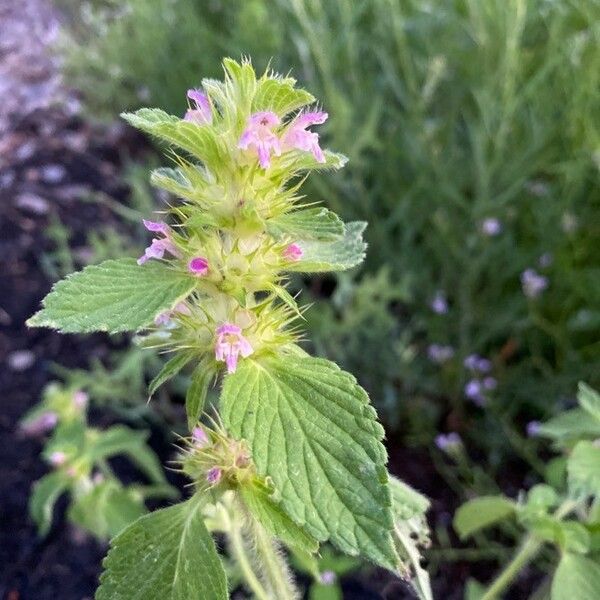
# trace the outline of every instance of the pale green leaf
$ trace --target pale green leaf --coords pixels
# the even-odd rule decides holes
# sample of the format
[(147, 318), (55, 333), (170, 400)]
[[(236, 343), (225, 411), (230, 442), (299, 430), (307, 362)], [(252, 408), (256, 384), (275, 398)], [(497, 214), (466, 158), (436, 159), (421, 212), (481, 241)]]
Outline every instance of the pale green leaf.
[(510, 500), (502, 496), (483, 496), (469, 501), (462, 505), (457, 511), (455, 515), (453, 524), (455, 529), (461, 538), (464, 539), (479, 530), (494, 524), (512, 515), (515, 510), (515, 504)]
[(551, 600), (598, 600), (600, 596), (600, 562), (577, 554), (564, 553), (554, 575), (551, 591)]
[(291, 78), (265, 78), (259, 80), (252, 107), (252, 112), (265, 111), (274, 111), (279, 117), (284, 117), (289, 113), (314, 102), (315, 98), (308, 92), (302, 89), (295, 88), (295, 80)]
[(332, 241), (344, 235), (344, 224), (335, 213), (323, 207), (315, 207), (298, 210), (280, 215), (271, 219), (267, 223), (268, 232), (277, 238), (284, 236), (290, 236), (295, 239), (318, 240)]
[(329, 539), (341, 550), (351, 555), (361, 554), (373, 561), (393, 569), (397, 558), (393, 549), (390, 532), (393, 526), (385, 465), (387, 457), (381, 441), (383, 433), (366, 393), (351, 376), (329, 361), (310, 357), (302, 358), (289, 356), (266, 358), (259, 363), (249, 358), (242, 361), (236, 372), (225, 378), (221, 405), (224, 424), (232, 436), (248, 440), (259, 476), (271, 476), (281, 501), (280, 506), (300, 525), (321, 542)]
[(38, 529), (39, 536), (45, 536), (48, 532), (52, 523), (52, 515), (54, 506), (60, 495), (68, 489), (71, 481), (63, 471), (58, 471), (49, 474), (43, 477), (35, 483), (29, 501), (29, 512)]
[(298, 173), (312, 171), (323, 171), (338, 170), (344, 167), (348, 160), (346, 156), (342, 154), (324, 150), (325, 163), (317, 161), (311, 152), (296, 150), (285, 152), (278, 160), (276, 164), (271, 170), (272, 175), (278, 175), (289, 176), (290, 169), (294, 173)]
[(159, 109), (142, 108), (133, 113), (122, 113), (121, 115), (130, 125), (164, 141), (186, 151), (192, 156), (213, 167), (224, 161), (228, 152), (212, 127), (197, 124), (166, 113)]
[(86, 494), (77, 497), (71, 505), (68, 515), (72, 522), (101, 539), (108, 539), (118, 534), (126, 527), (147, 512), (141, 498), (137, 497), (132, 493), (113, 481), (104, 481), (96, 485)]
[(562, 442), (583, 437), (600, 437), (600, 422), (594, 419), (590, 419), (588, 412), (580, 408), (576, 408), (562, 413), (542, 424), (540, 428), (540, 435), (548, 437)]
[(151, 513), (137, 520), (112, 541), (110, 550), (103, 563), (104, 569), (96, 595), (96, 600), (224, 600), (228, 598), (225, 573), (212, 539), (203, 522), (201, 511), (203, 499), (195, 497), (188, 501)]
[(153, 379), (149, 385), (149, 395), (152, 396), (159, 387), (179, 373), (187, 363), (191, 361), (194, 355), (190, 352), (179, 352), (165, 363), (157, 375)]
[(191, 430), (197, 423), (204, 408), (210, 383), (215, 373), (214, 367), (212, 365), (212, 361), (206, 360), (202, 360), (198, 365), (192, 374), (191, 383), (187, 391), (185, 404), (187, 417), (188, 427)]
[(567, 463), (567, 468), (569, 488), (573, 495), (587, 494), (600, 496), (600, 448), (594, 442), (582, 441), (577, 443), (569, 457)]
[(323, 241), (301, 240), (296, 242), (304, 252), (299, 261), (292, 263), (287, 267), (287, 271), (307, 272), (317, 272), (340, 271), (348, 269), (358, 265), (363, 261), (367, 245), (362, 238), (362, 234), (366, 226), (365, 222), (352, 222), (346, 224), (343, 238), (329, 242)]
[(76, 332), (108, 331), (112, 333), (124, 331), (135, 331), (151, 323), (158, 313), (170, 309), (189, 294), (196, 285), (194, 279), (171, 269), (163, 263), (152, 261), (139, 267), (133, 257), (113, 260), (108, 260), (98, 265), (89, 266), (57, 283), (43, 301), (43, 309), (28, 320), (27, 325), (35, 327), (50, 327), (67, 333)]
[(429, 508), (430, 504), (429, 500), (424, 496), (405, 483), (395, 477), (390, 476), (389, 482), (391, 493), (393, 510), (395, 519), (409, 519), (416, 516), (423, 516)]
[(315, 539), (290, 519), (284, 511), (270, 498), (267, 490), (260, 483), (257, 482), (239, 487), (242, 500), (247, 508), (257, 521), (273, 536), (282, 541), (285, 545), (298, 551), (313, 554), (318, 551), (319, 545)]
[(579, 384), (578, 399), (580, 406), (600, 424), (600, 394), (581, 381)]

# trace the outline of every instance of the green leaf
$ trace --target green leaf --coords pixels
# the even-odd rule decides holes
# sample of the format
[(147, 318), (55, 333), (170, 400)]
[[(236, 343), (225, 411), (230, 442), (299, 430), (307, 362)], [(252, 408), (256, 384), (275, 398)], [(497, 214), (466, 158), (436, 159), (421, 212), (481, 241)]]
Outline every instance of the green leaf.
[(211, 361), (207, 360), (203, 360), (198, 365), (192, 374), (191, 383), (187, 391), (185, 403), (188, 426), (190, 430), (196, 425), (204, 409), (208, 391), (210, 384), (215, 372)]
[(204, 169), (196, 165), (189, 165), (185, 164), (178, 168), (168, 168), (164, 167), (153, 170), (151, 174), (150, 180), (153, 185), (169, 192), (177, 196), (195, 201), (201, 204), (206, 204), (206, 190), (208, 183)]
[(49, 474), (43, 477), (34, 484), (32, 494), (29, 500), (29, 512), (33, 520), (36, 524), (38, 528), (38, 532), (40, 536), (45, 536), (48, 532), (52, 523), (52, 515), (54, 506), (60, 495), (68, 489), (70, 484), (70, 480), (64, 472), (58, 471)]
[(600, 422), (590, 418), (589, 414), (585, 410), (577, 408), (562, 413), (542, 424), (540, 428), (540, 435), (548, 437), (563, 442), (584, 437), (591, 437), (595, 438), (600, 436)]
[(584, 383), (580, 381), (579, 386), (578, 399), (580, 406), (600, 423), (600, 394)]
[(510, 500), (501, 496), (483, 496), (469, 501), (462, 505), (457, 511), (454, 518), (454, 527), (461, 539), (465, 539), (476, 531), (494, 524), (508, 517), (514, 513), (515, 509), (515, 504)]
[(159, 372), (154, 378), (149, 385), (149, 395), (152, 396), (159, 387), (179, 373), (186, 364), (191, 361), (194, 355), (190, 352), (179, 352), (165, 363)]
[(146, 444), (148, 433), (134, 430), (122, 425), (117, 425), (104, 431), (96, 431), (97, 437), (91, 441), (88, 452), (91, 460), (94, 462), (120, 454), (124, 454), (146, 474), (154, 483), (166, 483), (165, 475), (160, 463), (153, 451)]
[(100, 586), (96, 593), (95, 600), (226, 600), (228, 596), (225, 573), (211, 537), (204, 525), (201, 511), (203, 500), (197, 496), (190, 500), (149, 514), (138, 520), (113, 539), (110, 550), (103, 563), (105, 569), (100, 579)]
[(564, 553), (561, 559), (554, 575), (551, 591), (551, 600), (597, 600), (600, 596), (600, 564), (595, 560), (578, 555), (569, 553)]
[(344, 238), (331, 242), (303, 240), (296, 242), (303, 249), (303, 257), (298, 261), (287, 266), (287, 271), (310, 272), (321, 272), (346, 270), (359, 264), (363, 261), (367, 245), (362, 238), (362, 234), (366, 226), (366, 222), (353, 222), (346, 224)]
[(267, 229), (269, 233), (277, 238), (287, 235), (296, 239), (317, 240), (329, 241), (334, 240), (344, 235), (344, 224), (335, 213), (323, 207), (316, 207), (293, 211), (271, 218), (267, 223)]
[(134, 113), (122, 113), (121, 115), (130, 125), (164, 141), (185, 150), (192, 156), (213, 167), (225, 161), (227, 153), (222, 141), (218, 137), (213, 127), (197, 124), (166, 113), (159, 109), (142, 108)]
[(118, 534), (125, 528), (147, 512), (142, 500), (134, 494), (113, 481), (105, 481), (94, 486), (87, 494), (77, 497), (69, 509), (69, 520), (101, 539), (108, 539)]
[(429, 500), (424, 496), (397, 478), (390, 476), (389, 483), (391, 492), (393, 512), (396, 519), (409, 519), (416, 516), (423, 516), (429, 508), (430, 504)]
[(294, 87), (296, 82), (293, 78), (274, 78), (264, 79), (260, 78), (252, 106), (252, 112), (265, 111), (272, 111), (281, 117), (285, 116), (289, 113), (314, 102), (315, 98), (308, 92), (302, 89), (298, 89)]
[(386, 452), (381, 442), (383, 431), (364, 391), (351, 375), (342, 371), (330, 361), (310, 357), (302, 358), (288, 356), (266, 358), (259, 363), (251, 359), (244, 359), (234, 374), (226, 376), (222, 393), (221, 412), (225, 426), (234, 437), (246, 439), (250, 445), (259, 476), (270, 476), (281, 499), (281, 507), (300, 525), (321, 542), (330, 539), (340, 550), (351, 555), (362, 553), (365, 557), (393, 570), (397, 559), (391, 540), (392, 519), (386, 468)]
[(252, 484), (240, 486), (240, 495), (247, 508), (257, 521), (273, 536), (279, 539), (286, 545), (298, 551), (313, 554), (317, 552), (319, 545), (316, 540), (290, 519), (287, 515), (269, 496), (268, 490), (258, 482), (253, 482)]
[(568, 479), (570, 492), (576, 496), (583, 494), (600, 496), (600, 448), (592, 442), (586, 441), (582, 441), (577, 443), (568, 459), (567, 466)]
[(117, 332), (137, 330), (149, 324), (158, 313), (172, 308), (192, 291), (196, 283), (194, 279), (171, 269), (164, 264), (153, 260), (139, 267), (133, 257), (104, 261), (98, 265), (89, 266), (57, 283), (43, 301), (43, 308), (26, 322), (31, 327), (50, 327), (67, 333), (100, 331)]

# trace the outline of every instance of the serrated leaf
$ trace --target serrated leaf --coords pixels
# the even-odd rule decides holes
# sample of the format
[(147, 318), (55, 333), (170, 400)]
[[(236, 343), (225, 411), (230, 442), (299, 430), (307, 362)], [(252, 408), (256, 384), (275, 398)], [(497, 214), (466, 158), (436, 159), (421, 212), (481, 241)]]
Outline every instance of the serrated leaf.
[(210, 383), (215, 373), (211, 361), (203, 360), (198, 365), (192, 374), (191, 383), (187, 391), (185, 404), (187, 417), (188, 427), (191, 430), (197, 423), (204, 408)]
[(95, 331), (106, 331), (112, 333), (137, 330), (149, 324), (158, 313), (172, 308), (192, 291), (196, 283), (192, 278), (171, 269), (164, 264), (154, 261), (138, 266), (134, 258), (123, 258), (104, 262), (98, 265), (89, 266), (57, 283), (43, 301), (43, 308), (26, 322), (31, 327), (49, 327), (68, 333), (85, 333)]
[(280, 215), (271, 219), (267, 223), (267, 229), (270, 234), (277, 238), (287, 235), (297, 239), (332, 241), (344, 235), (344, 224), (335, 213), (323, 207), (318, 207), (298, 210)]
[(390, 476), (389, 482), (392, 500), (392, 505), (395, 519), (409, 519), (416, 516), (423, 516), (429, 508), (430, 504), (429, 500), (424, 496), (405, 483), (395, 477)]
[(142, 108), (133, 113), (122, 113), (121, 117), (127, 121), (130, 125), (179, 148), (212, 167), (224, 161), (228, 153), (213, 128), (209, 126), (203, 126), (196, 123), (184, 120), (176, 116), (170, 115), (159, 109)]
[(549, 420), (541, 425), (539, 433), (544, 436), (563, 442), (584, 437), (600, 437), (600, 423), (594, 419), (590, 419), (589, 414), (584, 410), (578, 408), (566, 411)]
[(96, 595), (96, 600), (226, 600), (228, 596), (225, 573), (212, 539), (203, 522), (201, 511), (203, 500), (195, 496), (188, 501), (149, 514), (137, 520), (112, 541), (110, 550), (103, 563), (104, 569)]
[(289, 113), (314, 102), (315, 100), (314, 96), (305, 90), (294, 87), (296, 82), (293, 78), (267, 78), (259, 80), (258, 85), (252, 106), (252, 112), (265, 111), (272, 111), (281, 117), (285, 116)]
[(597, 600), (600, 596), (600, 562), (586, 557), (569, 553), (564, 553), (557, 568), (552, 582), (551, 595), (551, 600)]
[(578, 401), (581, 407), (599, 423), (600, 423), (600, 394), (584, 383), (579, 382)]
[(29, 512), (33, 520), (36, 524), (38, 528), (38, 532), (40, 536), (45, 536), (48, 532), (52, 523), (53, 508), (57, 500), (69, 487), (70, 481), (66, 474), (60, 471), (49, 474), (43, 477), (35, 483), (29, 501)]
[(118, 534), (125, 528), (147, 512), (141, 498), (137, 498), (128, 490), (113, 481), (105, 481), (95, 485), (86, 495), (78, 496), (69, 509), (69, 519), (75, 524), (102, 539), (108, 539)]
[(393, 570), (396, 560), (390, 533), (393, 526), (385, 465), (387, 457), (382, 443), (383, 429), (377, 421), (375, 411), (369, 404), (368, 396), (351, 375), (342, 371), (330, 361), (310, 357), (302, 358), (288, 356), (284, 358), (270, 357), (258, 362), (248, 358), (242, 361), (236, 372), (225, 377), (221, 401), (223, 422), (232, 436), (248, 440), (259, 476), (272, 478), (277, 493), (281, 495), (280, 506), (309, 533), (320, 541), (330, 540), (341, 550), (351, 555), (361, 554), (375, 562)]
[(179, 373), (187, 363), (191, 361), (194, 355), (190, 352), (179, 352), (166, 362), (158, 373), (150, 383), (148, 391), (151, 397), (159, 387)]
[(270, 498), (267, 490), (257, 482), (239, 487), (242, 500), (247, 508), (257, 521), (273, 536), (282, 541), (285, 545), (298, 551), (313, 554), (317, 552), (319, 545), (315, 539), (290, 519), (284, 511)]
[(295, 242), (303, 251), (302, 259), (287, 266), (285, 270), (301, 272), (317, 272), (342, 271), (358, 265), (363, 261), (367, 245), (362, 238), (362, 234), (366, 226), (366, 222), (352, 222), (346, 224), (343, 238), (330, 242), (306, 240), (302, 240)]
[(502, 496), (485, 496), (473, 499), (460, 506), (455, 515), (453, 523), (455, 529), (462, 540), (479, 530), (494, 524), (512, 515), (515, 510), (515, 504), (510, 500)]
[(153, 482), (160, 483), (166, 482), (163, 470), (155, 454), (146, 444), (148, 435), (146, 432), (136, 431), (122, 425), (116, 425), (104, 431), (97, 432), (97, 436), (90, 444), (88, 452), (90, 459), (94, 462), (120, 454), (124, 454), (146, 474)]
[(572, 494), (576, 496), (583, 495), (593, 495), (600, 496), (600, 448), (592, 442), (586, 441), (582, 441), (577, 443), (569, 457), (567, 463), (567, 468), (569, 488)]
[(321, 171), (338, 170), (344, 167), (348, 160), (346, 156), (342, 154), (324, 150), (325, 163), (317, 161), (311, 152), (293, 150), (285, 153), (278, 159), (276, 164), (271, 171), (272, 176), (280, 176), (289, 177), (290, 170), (294, 173), (298, 173), (312, 171)]

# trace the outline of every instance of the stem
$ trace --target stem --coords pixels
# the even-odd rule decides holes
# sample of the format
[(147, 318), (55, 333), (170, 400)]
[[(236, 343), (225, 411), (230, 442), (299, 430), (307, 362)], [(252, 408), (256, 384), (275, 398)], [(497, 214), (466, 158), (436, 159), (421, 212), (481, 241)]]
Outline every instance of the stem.
[[(536, 537), (532, 534), (528, 534), (523, 541), (520, 548), (513, 558), (510, 562), (490, 586), (480, 600), (496, 600), (505, 589), (509, 587), (512, 582), (523, 568), (532, 561), (544, 545), (544, 541)], [(560, 520), (574, 509), (577, 503), (571, 500), (565, 500), (554, 513), (554, 517)]]

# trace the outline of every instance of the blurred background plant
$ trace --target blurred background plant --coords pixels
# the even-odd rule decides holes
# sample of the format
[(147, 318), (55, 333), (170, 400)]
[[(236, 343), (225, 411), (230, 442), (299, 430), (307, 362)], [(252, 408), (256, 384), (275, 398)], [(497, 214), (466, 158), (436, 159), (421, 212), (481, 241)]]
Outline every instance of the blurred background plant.
[[(544, 479), (546, 472), (540, 438), (527, 436), (527, 422), (547, 419), (575, 404), (574, 390), (579, 379), (600, 387), (600, 125), (600, 4), (595, 0), (326, 0), (167, 0), (89, 1), (59, 0), (66, 22), (58, 46), (66, 82), (81, 94), (86, 120), (107, 123), (122, 111), (153, 105), (178, 115), (186, 111), (185, 90), (219, 74), (221, 56), (251, 56), (256, 67), (290, 73), (317, 96), (332, 117), (322, 129), (328, 145), (350, 156), (349, 168), (338, 175), (313, 179), (308, 185), (307, 198), (323, 201), (347, 220), (367, 219), (369, 250), (363, 268), (333, 277), (298, 279), (297, 285), (310, 293), (315, 306), (305, 314), (315, 350), (356, 374), (370, 393), (387, 427), (392, 462), (409, 469), (403, 450), (408, 447), (417, 461), (424, 456), (437, 467), (434, 477), (417, 467), (413, 483), (435, 496), (441, 475), (452, 496), (438, 496), (441, 515), (469, 496), (503, 492), (509, 495)], [(90, 194), (81, 200), (108, 208), (123, 226), (91, 229), (75, 246), (67, 225), (55, 219), (45, 233), (54, 248), (41, 264), (52, 279), (86, 264), (125, 254), (136, 255), (145, 244), (141, 218), (167, 200), (149, 188), (146, 175), (154, 160), (151, 150), (125, 160), (122, 177), (129, 190), (126, 201), (103, 192)], [(132, 349), (91, 365), (91, 371), (59, 371), (72, 386), (90, 386), (99, 401), (121, 399), (130, 419), (144, 412), (145, 384), (160, 369), (161, 357)], [(440, 518), (430, 559), (435, 570), (446, 560), (504, 560), (508, 550), (492, 536), (476, 535), (477, 549), (458, 547), (448, 519)], [(158, 400), (159, 418), (173, 423), (169, 398), (179, 397), (176, 379)], [(438, 437), (449, 431), (460, 436), (460, 460), (448, 460), (453, 437)]]

